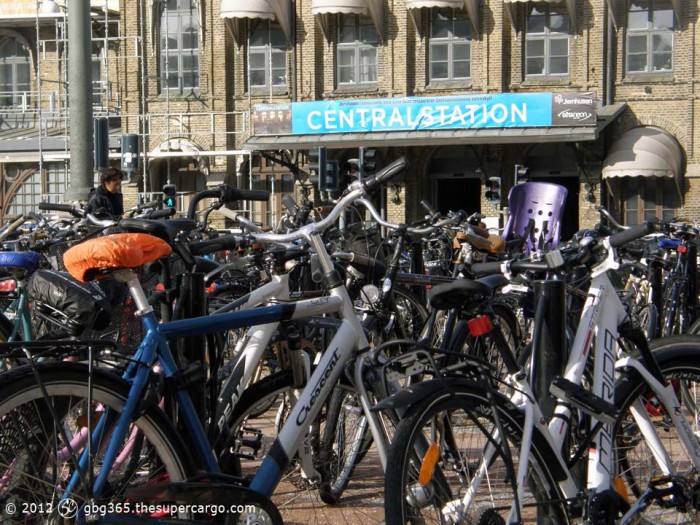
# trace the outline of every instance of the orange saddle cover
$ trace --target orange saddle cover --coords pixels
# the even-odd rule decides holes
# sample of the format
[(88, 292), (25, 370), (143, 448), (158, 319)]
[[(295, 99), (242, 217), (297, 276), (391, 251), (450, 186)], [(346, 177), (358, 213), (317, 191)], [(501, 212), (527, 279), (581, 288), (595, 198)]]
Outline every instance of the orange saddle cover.
[(115, 268), (134, 268), (168, 255), (172, 252), (170, 245), (161, 239), (144, 233), (121, 233), (92, 239), (72, 247), (65, 252), (63, 259), (65, 267), (72, 276), (83, 283), (100, 277), (98, 271), (106, 269)]

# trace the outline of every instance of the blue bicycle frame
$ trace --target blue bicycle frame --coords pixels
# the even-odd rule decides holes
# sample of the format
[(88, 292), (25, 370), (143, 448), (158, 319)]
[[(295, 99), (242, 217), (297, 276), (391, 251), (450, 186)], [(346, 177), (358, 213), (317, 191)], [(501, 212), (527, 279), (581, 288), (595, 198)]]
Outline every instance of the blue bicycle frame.
[[(213, 333), (255, 325), (338, 312), (343, 308), (343, 298), (336, 296), (324, 297), (242, 311), (169, 322), (160, 325), (138, 281), (130, 270), (120, 270), (114, 273), (119, 280), (126, 280), (138, 307), (147, 334), (122, 377), (132, 385), (125, 405), (116, 422), (102, 463), (102, 467), (95, 479), (91, 495), (99, 497), (105, 486), (110, 470), (122, 448), (155, 362), (159, 362), (166, 378), (174, 376), (180, 371), (169, 348), (167, 340), (192, 335)], [(219, 473), (220, 469), (194, 406), (186, 389), (177, 390), (176, 397), (182, 412), (185, 424), (195, 444), (203, 466), (208, 472)], [(337, 363), (335, 353), (343, 340), (342, 347), (355, 348), (357, 339), (350, 324), (344, 320), (331, 344), (331, 348), (337, 348), (331, 355), (330, 362)], [(79, 471), (74, 472), (62, 498), (67, 499), (78, 486), (82, 472), (86, 472), (90, 458), (89, 449), (82, 452), (79, 462)], [(105, 435), (106, 427), (114, 421), (106, 413), (97, 424), (92, 434), (91, 449), (95, 448), (101, 436)], [(282, 467), (276, 480), (265, 475), (267, 488), (261, 490), (271, 493), (281, 477)], [(320, 408), (319, 402), (317, 409), (308, 413), (304, 420), (312, 421)], [(335, 382), (336, 375), (332, 382), (330, 377), (323, 377), (322, 384)], [(300, 442), (304, 435), (303, 431), (296, 443)], [(322, 359), (319, 369), (325, 370)]]

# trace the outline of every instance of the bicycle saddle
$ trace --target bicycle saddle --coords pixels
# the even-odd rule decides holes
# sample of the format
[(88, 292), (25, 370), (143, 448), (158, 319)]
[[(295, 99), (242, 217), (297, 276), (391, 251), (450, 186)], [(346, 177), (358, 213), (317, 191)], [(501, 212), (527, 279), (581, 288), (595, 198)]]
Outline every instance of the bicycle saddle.
[(190, 219), (179, 219), (157, 220), (130, 218), (120, 220), (119, 224), (120, 228), (132, 233), (140, 233), (149, 234), (164, 240), (169, 243), (173, 241), (178, 233), (185, 231), (192, 231), (196, 226), (196, 222)]
[(112, 270), (123, 268), (135, 268), (169, 255), (173, 250), (166, 241), (151, 235), (140, 233), (123, 233), (94, 238), (74, 246), (64, 253), (64, 264), (69, 273), (76, 279), (83, 282), (105, 277)]
[(0, 252), (0, 276), (6, 269), (8, 273), (14, 273), (18, 270), (30, 275), (36, 271), (39, 267), (41, 259), (41, 255), (39, 253), (32, 251), (26, 251), (22, 252)]
[(429, 293), (429, 302), (432, 307), (437, 310), (447, 310), (455, 308), (463, 308), (467, 309), (483, 305), (484, 302), (491, 297), (496, 289), (503, 286), (510, 281), (503, 275), (493, 275), (475, 280), (467, 279), (457, 279), (450, 283), (441, 284), (432, 288)]

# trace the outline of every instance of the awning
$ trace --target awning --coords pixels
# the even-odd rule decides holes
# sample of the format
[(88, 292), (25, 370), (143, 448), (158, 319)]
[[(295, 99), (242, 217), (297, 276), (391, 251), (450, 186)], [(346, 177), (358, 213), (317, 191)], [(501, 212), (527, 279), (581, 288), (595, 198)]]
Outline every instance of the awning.
[(329, 22), (328, 17), (334, 14), (344, 14), (369, 15), (380, 37), (383, 38), (383, 0), (311, 0), (311, 12), (316, 18), (324, 34), (328, 37), (328, 26)]
[[(575, 0), (504, 0), (505, 6), (513, 27), (517, 32), (515, 4), (519, 2), (525, 3), (533, 1), (551, 3), (559, 3), (564, 2), (569, 16), (570, 29), (572, 34), (576, 32), (576, 15)], [(611, 2), (615, 0), (607, 0)]]
[[(252, 19), (256, 18), (277, 21), (280, 25), (289, 42), (293, 41), (291, 36), (292, 18), (291, 0), (222, 0), (220, 10), (220, 17), (223, 19), (234, 20), (247, 18)], [(232, 24), (235, 36), (237, 37), (236, 24)]]
[[(615, 4), (616, 0), (605, 0), (608, 7), (608, 12), (614, 24), (615, 28), (618, 28), (617, 8), (621, 5), (626, 7), (628, 3), (624, 2), (620, 2), (617, 6)], [(673, 10), (678, 24), (681, 24), (683, 19), (682, 0), (671, 0)]]
[(650, 126), (634, 128), (624, 133), (610, 148), (603, 164), (602, 178), (623, 177), (673, 177), (682, 196), (683, 158), (683, 152), (681, 146), (673, 136), (661, 128)]
[(479, 0), (406, 0), (406, 7), (411, 15), (417, 28), (420, 27), (419, 16), (420, 9), (425, 8), (443, 8), (466, 9), (470, 20), (476, 32), (479, 33)]
[(247, 140), (245, 148), (253, 151), (296, 150), (305, 150), (317, 148), (321, 146), (332, 149), (344, 149), (364, 146), (368, 147), (431, 146), (461, 144), (497, 144), (553, 142), (575, 142), (596, 140), (602, 130), (620, 114), (626, 106), (624, 102), (597, 108), (597, 126), (581, 127), (515, 128), (446, 130), (434, 131), (406, 131), (328, 134), (255, 136)]

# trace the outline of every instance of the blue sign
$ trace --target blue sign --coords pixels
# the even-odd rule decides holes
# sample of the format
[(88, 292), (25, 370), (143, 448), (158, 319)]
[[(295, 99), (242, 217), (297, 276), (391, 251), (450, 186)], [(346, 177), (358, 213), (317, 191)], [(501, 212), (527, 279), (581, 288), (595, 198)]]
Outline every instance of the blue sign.
[(596, 101), (594, 92), (574, 93), (508, 93), (429, 97), (417, 97), (382, 99), (349, 99), (326, 101), (302, 102), (280, 105), (258, 105), (254, 114), (254, 129), (256, 134), (291, 134), (295, 135), (370, 132), (456, 130), (464, 129), (548, 127), (555, 126), (588, 126), (596, 124)]

